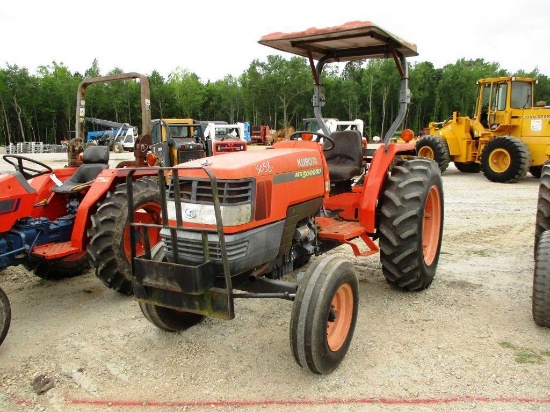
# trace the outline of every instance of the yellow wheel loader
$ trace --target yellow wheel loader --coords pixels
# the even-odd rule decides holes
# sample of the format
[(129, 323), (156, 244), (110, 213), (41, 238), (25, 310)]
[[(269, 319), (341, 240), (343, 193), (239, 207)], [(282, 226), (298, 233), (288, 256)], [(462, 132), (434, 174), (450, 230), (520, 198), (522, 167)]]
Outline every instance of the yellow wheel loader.
[(451, 117), (442, 122), (430, 122), (429, 133), (418, 140), (416, 144), (417, 155), (436, 160), (442, 173), (453, 161), (459, 171), (466, 173), (476, 173), (481, 170), (487, 179), (494, 182), (507, 183), (515, 182), (525, 177), (528, 171), (535, 177), (540, 177), (542, 166), (550, 157), (550, 109), (545, 102), (539, 102), (535, 105), (533, 99), (533, 92), (536, 79), (517, 77), (499, 77), (478, 80), (478, 95), (475, 112), (473, 118), (461, 116), (459, 112), (454, 112)]

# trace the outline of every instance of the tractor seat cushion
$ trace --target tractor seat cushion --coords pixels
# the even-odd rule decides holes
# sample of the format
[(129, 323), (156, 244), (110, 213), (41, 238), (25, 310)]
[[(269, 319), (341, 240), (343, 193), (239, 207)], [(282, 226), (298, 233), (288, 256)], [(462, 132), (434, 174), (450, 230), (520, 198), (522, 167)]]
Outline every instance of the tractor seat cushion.
[(74, 175), (65, 181), (59, 186), (54, 186), (53, 192), (60, 193), (70, 193), (77, 192), (92, 184), (93, 182), (101, 172), (109, 167), (109, 150), (108, 146), (90, 146), (83, 152), (83, 164), (79, 166)]
[(329, 136), (334, 140), (334, 148), (325, 152), (325, 156), (329, 169), (329, 176), (331, 181), (336, 182), (348, 181), (361, 173), (362, 163), (362, 140), (360, 132), (356, 130), (347, 130), (334, 132)]

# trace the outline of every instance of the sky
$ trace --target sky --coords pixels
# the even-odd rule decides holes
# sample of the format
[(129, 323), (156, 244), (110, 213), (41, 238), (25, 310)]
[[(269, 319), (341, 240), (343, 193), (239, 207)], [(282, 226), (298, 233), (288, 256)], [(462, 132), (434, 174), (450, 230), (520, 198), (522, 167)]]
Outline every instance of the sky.
[(70, 71), (83, 74), (97, 58), (102, 76), (115, 68), (150, 75), (154, 69), (165, 77), (177, 69), (188, 70), (198, 75), (202, 82), (219, 80), (227, 75), (240, 76), (255, 58), (263, 62), (269, 54), (277, 54), (289, 59), (291, 55), (257, 44), (261, 36), (274, 32), (291, 32), (340, 25), (349, 21), (370, 21), (409, 42), (416, 44), (420, 56), (408, 59), (412, 63), (430, 61), (438, 69), (461, 58), (472, 59), (482, 58), (487, 62), (495, 62), (510, 72), (538, 70), (542, 74), (550, 77), (550, 9), (548, 0), (499, 0), (428, 1), (418, 0), (319, 0), (315, 1), (293, 0), (262, 1), (246, 0), (200, 0), (196, 1), (174, 0), (135, 1), (119, 0), (86, 2), (70, 0), (5, 0), (0, 3), (0, 68), (6, 68), (8, 64), (26, 68), (34, 75), (38, 66), (47, 66), (54, 62), (65, 65)]

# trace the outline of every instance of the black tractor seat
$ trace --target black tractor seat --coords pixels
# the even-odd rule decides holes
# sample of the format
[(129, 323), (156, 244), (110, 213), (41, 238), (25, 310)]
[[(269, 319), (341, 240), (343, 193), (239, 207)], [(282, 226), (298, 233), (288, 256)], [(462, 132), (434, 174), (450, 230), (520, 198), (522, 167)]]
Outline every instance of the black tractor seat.
[(345, 130), (331, 133), (330, 136), (334, 142), (334, 148), (324, 152), (329, 170), (329, 176), (331, 183), (348, 182), (361, 173), (363, 156), (362, 139), (360, 132), (356, 130)]
[(100, 173), (109, 167), (109, 150), (108, 146), (89, 146), (83, 153), (83, 164), (79, 166), (74, 175), (65, 181), (59, 186), (54, 186), (52, 190), (57, 193), (64, 193), (68, 194), (78, 192), (84, 188), (90, 186)]

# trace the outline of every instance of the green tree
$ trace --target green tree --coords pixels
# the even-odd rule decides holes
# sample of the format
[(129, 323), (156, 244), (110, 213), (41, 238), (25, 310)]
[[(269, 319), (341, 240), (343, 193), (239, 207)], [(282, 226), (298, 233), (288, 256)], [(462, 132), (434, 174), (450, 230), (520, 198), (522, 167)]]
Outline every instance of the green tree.
[(204, 100), (203, 90), (203, 86), (200, 81), (198, 76), (186, 69), (178, 68), (168, 76), (168, 84), (175, 97), (176, 105), (178, 111), (177, 115), (187, 118), (197, 117), (200, 112), (202, 104)]

